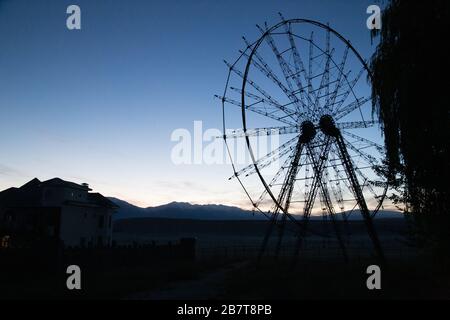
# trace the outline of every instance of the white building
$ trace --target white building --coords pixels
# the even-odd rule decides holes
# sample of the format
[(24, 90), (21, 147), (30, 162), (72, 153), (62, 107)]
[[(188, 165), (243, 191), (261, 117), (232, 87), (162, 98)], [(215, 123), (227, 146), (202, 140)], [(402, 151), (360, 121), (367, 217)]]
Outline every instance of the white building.
[(56, 240), (66, 246), (79, 246), (84, 247), (107, 246), (111, 245), (112, 237), (112, 216), (118, 206), (105, 197), (98, 193), (90, 193), (91, 190), (87, 184), (78, 184), (57, 178), (41, 182), (36, 178), (18, 188), (11, 188), (0, 192), (0, 238), (8, 240), (1, 243), (4, 245), (22, 247), (34, 246), (43, 242)]

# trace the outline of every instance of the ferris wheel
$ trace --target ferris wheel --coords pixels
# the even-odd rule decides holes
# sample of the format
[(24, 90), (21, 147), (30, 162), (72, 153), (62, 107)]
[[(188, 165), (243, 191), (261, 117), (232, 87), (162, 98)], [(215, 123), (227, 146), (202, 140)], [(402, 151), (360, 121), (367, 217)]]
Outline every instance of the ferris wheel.
[[(300, 249), (311, 215), (321, 215), (331, 223), (345, 258), (347, 254), (338, 219), (346, 221), (351, 214), (361, 214), (364, 221), (376, 255), (383, 259), (383, 253), (372, 220), (385, 202), (388, 185), (379, 170), (385, 156), (378, 119), (372, 111), (371, 88), (367, 80), (371, 76), (367, 64), (350, 42), (328, 25), (313, 20), (301, 19), (286, 20), (280, 13), (281, 21), (273, 26), (257, 26), (261, 35), (257, 40), (252, 42), (243, 37), (244, 47), (239, 53), (237, 60), (232, 63), (225, 61), (229, 71), (223, 95), (217, 96), (222, 102), (224, 139), (231, 159), (234, 173), (230, 179), (237, 179), (249, 198), (254, 209), (269, 217), (269, 224), (260, 253), (262, 255), (274, 230), (278, 229), (277, 255), (280, 248), (287, 220), (298, 226), (298, 247)], [(241, 163), (232, 150), (238, 140), (243, 141), (250, 163)], [(261, 139), (269, 139), (275, 147), (261, 153)]]

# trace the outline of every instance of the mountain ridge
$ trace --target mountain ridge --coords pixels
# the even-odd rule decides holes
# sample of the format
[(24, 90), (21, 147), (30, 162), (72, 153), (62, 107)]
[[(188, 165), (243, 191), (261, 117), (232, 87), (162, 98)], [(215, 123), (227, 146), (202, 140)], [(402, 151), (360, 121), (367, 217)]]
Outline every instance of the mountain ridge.
[[(107, 197), (112, 201), (119, 206), (118, 212), (114, 216), (114, 220), (120, 220), (132, 218), (161, 218), (176, 219), (199, 220), (268, 220), (264, 215), (249, 210), (245, 210), (237, 207), (218, 204), (193, 204), (186, 202), (178, 202), (174, 201), (161, 206), (149, 207), (144, 208), (136, 206), (125, 201), (114, 197)], [(385, 210), (379, 212), (377, 217), (384, 218), (402, 218), (403, 216), (400, 212)], [(358, 214), (358, 210), (354, 210), (356, 211), (350, 216), (349, 220), (362, 220), (361, 215)], [(322, 216), (312, 216), (311, 219), (322, 219)]]

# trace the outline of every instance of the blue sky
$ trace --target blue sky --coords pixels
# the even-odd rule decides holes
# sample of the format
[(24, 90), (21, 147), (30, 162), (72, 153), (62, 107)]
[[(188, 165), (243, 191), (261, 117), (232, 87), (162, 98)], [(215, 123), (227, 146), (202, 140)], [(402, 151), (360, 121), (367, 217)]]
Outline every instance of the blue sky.
[[(241, 35), (254, 40), (259, 34), (254, 24), (266, 21), (271, 25), (279, 21), (277, 12), (282, 11), (287, 18), (308, 18), (328, 23), (350, 40), (364, 57), (369, 58), (374, 50), (366, 24), (366, 8), (375, 1), (318, 1), (310, 0), (244, 1), (192, 0), (188, 1), (62, 0), (0, 0), (0, 189), (21, 185), (32, 178), (47, 179), (56, 176), (76, 182), (87, 182), (97, 191), (110, 196), (115, 196), (142, 206), (158, 205), (172, 201), (242, 205), (246, 199), (236, 181), (228, 181), (231, 171), (229, 165), (174, 165), (171, 161), (171, 151), (175, 143), (170, 140), (171, 133), (179, 127), (193, 131), (194, 120), (203, 120), (203, 128), (221, 128), (221, 104), (212, 96), (223, 91), (227, 71), (222, 59), (233, 60), (243, 46)], [(70, 31), (66, 28), (66, 7), (71, 4), (80, 5), (82, 13), (82, 30)]]

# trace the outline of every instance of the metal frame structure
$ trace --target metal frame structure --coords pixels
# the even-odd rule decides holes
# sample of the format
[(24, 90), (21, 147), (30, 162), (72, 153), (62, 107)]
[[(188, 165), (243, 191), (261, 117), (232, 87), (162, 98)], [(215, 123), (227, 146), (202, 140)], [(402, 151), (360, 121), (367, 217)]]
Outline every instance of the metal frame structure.
[[(366, 137), (351, 132), (352, 129), (363, 129), (375, 126), (379, 121), (365, 119), (361, 108), (371, 102), (371, 97), (358, 97), (354, 88), (364, 73), (371, 77), (370, 71), (365, 61), (349, 41), (328, 25), (308, 19), (295, 19), (287, 20), (280, 14), (281, 22), (269, 28), (266, 23), (265, 28), (257, 26), (262, 36), (251, 44), (244, 38), (246, 46), (234, 64), (225, 61), (229, 69), (224, 94), (218, 97), (222, 102), (224, 138), (232, 164), (234, 174), (255, 208), (269, 219), (269, 225), (263, 241), (259, 257), (264, 255), (274, 228), (278, 228), (278, 238), (275, 248), (275, 256), (279, 254), (288, 219), (299, 227), (294, 231), (298, 237), (295, 256), (300, 252), (302, 242), (308, 231), (308, 222), (314, 208), (318, 194), (326, 217), (333, 223), (333, 229), (345, 259), (348, 255), (335, 208), (339, 208), (345, 221), (348, 214), (358, 207), (364, 220), (377, 257), (384, 261), (383, 252), (372, 219), (382, 206), (388, 188), (387, 182), (381, 190), (376, 190), (370, 182), (366, 171), (374, 170), (378, 163), (377, 157), (364, 150), (370, 148), (382, 156), (384, 151), (382, 146)], [(294, 137), (257, 160), (250, 138), (270, 135), (294, 135)], [(234, 164), (227, 139), (244, 138), (252, 163), (240, 169)], [(227, 131), (225, 111), (228, 104), (241, 108), (242, 129)], [(325, 31), (325, 45), (321, 48), (314, 39), (314, 33), (308, 38), (292, 31), (294, 26), (305, 25)], [(244, 185), (243, 178), (256, 174), (264, 188), (256, 202)], [(305, 183), (305, 193), (300, 202), (304, 203), (301, 220), (291, 213), (291, 204), (300, 196), (295, 184), (302, 178)], [(275, 86), (288, 102), (281, 103), (274, 94), (266, 89), (250, 76), (251, 68)], [(281, 125), (253, 129), (248, 127), (248, 113), (255, 114)], [(282, 166), (268, 183), (262, 171), (275, 160), (286, 157)], [(345, 66), (350, 52), (362, 68), (354, 78), (350, 79), (351, 70), (346, 71)], [(335, 49), (331, 47), (331, 36), (344, 48), (340, 62), (334, 61)], [(301, 40), (308, 45), (308, 63), (305, 64), (296, 42)], [(271, 65), (260, 51), (263, 44), (273, 53), (275, 63)], [(272, 203), (272, 210), (263, 210), (260, 205), (267, 195)], [(285, 37), (288, 49), (279, 50), (276, 39), (281, 36)], [(351, 194), (353, 207), (345, 212), (345, 193)], [(321, 57), (320, 71), (316, 74), (313, 66), (317, 57)], [(232, 87), (231, 76), (236, 76), (240, 81), (240, 88)], [(273, 186), (284, 175), (277, 195)], [(368, 194), (374, 204), (371, 211), (366, 201)], [(244, 70), (238, 69), (238, 62), (246, 61)], [(356, 113), (358, 119), (341, 121)], [(302, 169), (305, 177), (298, 178)], [(236, 94), (235, 99), (230, 93)], [(329, 176), (334, 174), (334, 180)]]

